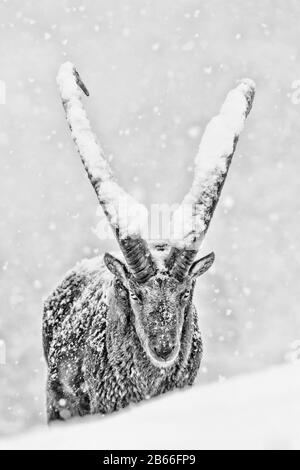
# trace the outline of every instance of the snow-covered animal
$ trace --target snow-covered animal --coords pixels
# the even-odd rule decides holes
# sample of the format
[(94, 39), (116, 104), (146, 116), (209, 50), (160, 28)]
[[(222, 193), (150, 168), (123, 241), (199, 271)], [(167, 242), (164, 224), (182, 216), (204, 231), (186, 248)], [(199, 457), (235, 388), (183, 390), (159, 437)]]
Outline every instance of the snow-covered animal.
[[(90, 128), (82, 103), (82, 93), (89, 94), (73, 65), (67, 62), (59, 69), (58, 84), (72, 135), (88, 175), (121, 249), (119, 256), (110, 254), (79, 262), (67, 275), (45, 302), (43, 324), (43, 345), (48, 368), (47, 405), (49, 421), (96, 413), (105, 414), (173, 389), (193, 384), (201, 362), (202, 344), (193, 297), (195, 282), (214, 262), (214, 253), (195, 259), (215, 209), (245, 119), (251, 108), (254, 95), (254, 83), (245, 79), (228, 94), (219, 115), (212, 119), (205, 131), (195, 163), (195, 176), (191, 188), (180, 207), (172, 215), (172, 240), (148, 244), (141, 230), (148, 211), (140, 205), (116, 183), (102, 150)], [(126, 208), (126, 218), (119, 205)]]

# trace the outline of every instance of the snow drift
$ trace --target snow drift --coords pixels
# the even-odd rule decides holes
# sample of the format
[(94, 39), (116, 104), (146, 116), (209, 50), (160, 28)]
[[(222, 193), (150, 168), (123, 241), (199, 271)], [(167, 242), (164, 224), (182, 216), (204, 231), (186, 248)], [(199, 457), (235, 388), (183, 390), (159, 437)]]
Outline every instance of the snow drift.
[(175, 392), (138, 405), (106, 417), (90, 417), (47, 427), (41, 427), (26, 435), (0, 441), (0, 449), (177, 449), (300, 449), (300, 365), (280, 366), (254, 374), (242, 376), (226, 381)]

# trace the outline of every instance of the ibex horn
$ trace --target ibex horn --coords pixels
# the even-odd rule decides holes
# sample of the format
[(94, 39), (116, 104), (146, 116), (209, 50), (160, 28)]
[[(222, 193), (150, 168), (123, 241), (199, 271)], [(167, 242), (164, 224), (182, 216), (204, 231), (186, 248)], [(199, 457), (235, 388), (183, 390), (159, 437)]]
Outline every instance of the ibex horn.
[[(136, 202), (133, 197), (128, 194), (114, 181), (112, 171), (104, 156), (103, 151), (91, 129), (90, 124), (82, 103), (82, 92), (89, 97), (89, 93), (73, 64), (67, 62), (61, 66), (57, 77), (57, 81), (70, 130), (84, 166), (101, 205), (107, 217), (119, 244), (129, 268), (139, 283), (145, 282), (156, 273), (156, 267), (146, 242), (141, 235), (141, 228), (147, 216), (147, 208)], [(125, 218), (121, 208), (125, 210)]]
[[(183, 279), (192, 263), (199, 249), (208, 228), (222, 190), (233, 156), (239, 136), (243, 128), (245, 120), (251, 109), (255, 93), (255, 85), (250, 79), (245, 79), (234, 89), (229, 92), (219, 114), (211, 120), (205, 130), (195, 162), (195, 174), (191, 189), (185, 197), (182, 204), (172, 217), (173, 233), (172, 247), (166, 263), (171, 274), (178, 279)], [(184, 216), (189, 211), (189, 218)]]

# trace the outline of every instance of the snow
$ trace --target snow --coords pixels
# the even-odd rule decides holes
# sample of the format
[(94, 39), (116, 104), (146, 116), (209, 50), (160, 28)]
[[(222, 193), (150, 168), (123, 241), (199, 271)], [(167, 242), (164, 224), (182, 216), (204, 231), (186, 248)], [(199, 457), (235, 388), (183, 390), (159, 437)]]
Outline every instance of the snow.
[(300, 365), (277, 366), (258, 373), (241, 376), (237, 378), (203, 386), (197, 386), (165, 395), (106, 417), (95, 416), (54, 425), (49, 428), (40, 427), (28, 434), (0, 441), (0, 449), (296, 449), (300, 450)]
[(109, 220), (113, 228), (120, 230), (120, 238), (125, 238), (129, 235), (134, 236), (141, 234), (145, 231), (148, 217), (147, 209), (136, 201), (133, 197), (126, 193), (113, 179), (112, 172), (108, 163), (104, 157), (103, 151), (90, 128), (90, 124), (83, 106), (81, 99), (82, 92), (88, 93), (86, 89), (78, 75), (74, 66), (71, 62), (66, 62), (60, 67), (57, 78), (57, 83), (59, 87), (67, 118), (73, 138), (90, 179), (94, 187), (100, 202), (103, 206), (105, 211), (109, 214)]
[(128, 194), (116, 183), (112, 180), (104, 181), (101, 185), (101, 201), (104, 201), (105, 207), (110, 215), (110, 221), (113, 226), (119, 228), (121, 238), (127, 237), (128, 235), (133, 236), (147, 234), (148, 212), (147, 208), (140, 203), (137, 202), (133, 197)]
[(237, 87), (229, 92), (218, 115), (211, 119), (204, 132), (195, 161), (195, 173), (193, 182), (190, 190), (184, 198), (183, 202), (173, 214), (172, 227), (172, 243), (179, 248), (196, 246), (199, 249), (211, 217), (211, 206), (220, 186), (225, 179), (228, 171), (236, 140), (243, 129), (245, 120), (251, 108), (255, 92), (255, 83), (249, 79), (243, 79)]
[(72, 63), (66, 62), (60, 67), (57, 80), (61, 95), (66, 111), (67, 119), (72, 130), (72, 134), (84, 163), (93, 179), (103, 181), (111, 178), (111, 171), (108, 164), (104, 158), (102, 149), (96, 141), (95, 137), (90, 128), (90, 124), (82, 104), (81, 99), (82, 90), (78, 85), (75, 78), (75, 68)]
[(238, 137), (243, 129), (245, 120), (249, 111), (249, 97), (251, 97), (251, 104), (255, 91), (255, 85), (253, 81), (249, 79), (244, 79), (237, 88), (230, 91), (227, 96), (218, 116), (214, 117), (207, 126), (201, 141), (198, 153), (195, 160), (196, 170), (195, 180), (206, 175), (208, 171), (218, 170), (225, 172), (227, 168), (227, 157), (232, 154), (235, 139)]

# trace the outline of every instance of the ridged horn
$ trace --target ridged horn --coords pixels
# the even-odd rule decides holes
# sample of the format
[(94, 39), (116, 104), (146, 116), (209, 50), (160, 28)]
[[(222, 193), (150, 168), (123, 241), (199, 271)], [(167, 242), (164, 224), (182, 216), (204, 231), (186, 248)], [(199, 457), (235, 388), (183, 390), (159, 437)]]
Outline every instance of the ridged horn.
[[(144, 221), (147, 216), (147, 209), (136, 201), (119, 186), (114, 179), (112, 171), (105, 157), (102, 149), (91, 129), (90, 124), (82, 103), (82, 94), (90, 95), (73, 64), (68, 62), (61, 66), (57, 77), (57, 81), (70, 130), (83, 164), (101, 205), (116, 237), (129, 268), (138, 282), (143, 283), (156, 273), (156, 267), (148, 246), (141, 234), (141, 229)], [(124, 208), (126, 213), (124, 218)]]
[[(243, 79), (237, 87), (229, 92), (221, 109), (219, 115), (215, 116), (209, 123), (202, 138), (198, 153), (195, 160), (195, 170), (194, 179), (190, 190), (184, 199), (181, 205), (174, 213), (172, 222), (174, 238), (171, 242), (173, 246), (166, 261), (169, 272), (178, 279), (184, 278), (197, 254), (208, 228), (225, 182), (239, 136), (244, 126), (244, 122), (251, 109), (255, 93), (255, 83), (248, 79)], [(190, 216), (186, 219), (183, 214), (188, 212)]]

